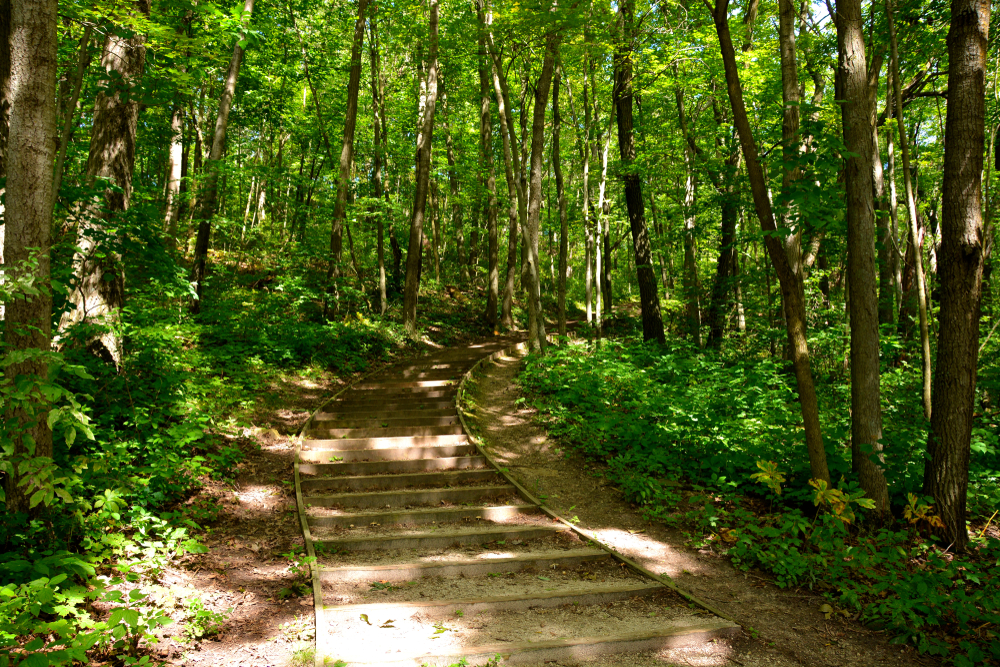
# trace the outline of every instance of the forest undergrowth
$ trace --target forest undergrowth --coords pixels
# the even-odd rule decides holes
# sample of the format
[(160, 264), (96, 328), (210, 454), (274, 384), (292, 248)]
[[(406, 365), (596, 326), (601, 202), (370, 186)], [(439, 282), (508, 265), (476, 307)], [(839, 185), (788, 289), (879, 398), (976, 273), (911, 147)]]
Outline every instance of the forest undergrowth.
[[(770, 358), (767, 351), (738, 346), (721, 352), (701, 350), (681, 340), (662, 346), (642, 344), (640, 336), (624, 334), (621, 338), (553, 347), (546, 357), (530, 357), (522, 379), (555, 436), (586, 457), (603, 464), (607, 479), (650, 517), (681, 528), (693, 548), (710, 549), (729, 558), (738, 569), (759, 568), (770, 573), (779, 587), (804, 587), (824, 593), (829, 603), (819, 611), (857, 620), (959, 667), (1000, 662), (1000, 540), (992, 516), (1000, 498), (996, 400), (1000, 348), (988, 344), (982, 357), (968, 501), (974, 537), (967, 552), (958, 554), (932, 535), (937, 520), (932, 500), (921, 493), (927, 430), (920, 403), (920, 373), (889, 337), (884, 349), (883, 390), (885, 470), (893, 500), (893, 519), (877, 523), (851, 469), (849, 377), (835, 354), (817, 376), (832, 486), (810, 479), (793, 378), (780, 358)], [(817, 350), (821, 368), (823, 341), (812, 341)]]
[[(219, 510), (195, 499), (206, 483), (232, 483), (244, 454), (239, 445), (244, 433), (267, 431), (275, 425), (262, 421), (282, 399), (281, 386), (321, 380), (334, 388), (373, 368), (421, 349), (391, 317), (373, 318), (367, 296), (345, 279), (338, 284), (338, 301), (331, 304), (320, 272), (308, 268), (308, 258), (289, 254), (286, 266), (255, 267), (219, 253), (211, 279), (213, 290), (198, 316), (189, 315), (190, 285), (168, 256), (147, 252), (142, 256), (148, 275), (138, 275), (117, 327), (124, 347), (118, 368), (90, 352), (85, 343), (96, 332), (88, 325), (77, 325), (62, 339), (62, 351), (49, 354), (50, 378), (33, 386), (0, 383), (4, 405), (13, 406), (33, 392), (44, 392), (54, 407), (49, 419), (54, 433), (54, 461), (33, 471), (29, 513), (8, 514), (0, 527), (0, 666), (38, 667), (74, 664), (155, 664), (147, 649), (157, 629), (173, 622), (177, 637), (217, 633), (225, 626), (225, 615), (203, 609), (196, 598), (178, 613), (147, 594), (162, 572), (185, 555), (207, 552), (203, 539)], [(456, 335), (483, 333), (467, 306), (466, 295), (449, 292), (431, 282), (422, 293), (424, 342), (447, 345)]]

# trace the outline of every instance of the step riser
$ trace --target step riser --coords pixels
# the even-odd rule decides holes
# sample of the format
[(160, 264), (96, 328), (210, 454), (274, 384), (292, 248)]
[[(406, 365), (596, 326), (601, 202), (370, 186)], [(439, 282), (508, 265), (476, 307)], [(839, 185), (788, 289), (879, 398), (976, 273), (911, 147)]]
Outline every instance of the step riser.
[(371, 656), (359, 656), (355, 659), (348, 655), (338, 654), (337, 659), (345, 659), (349, 664), (370, 667), (420, 667), (424, 665), (450, 665), (462, 657), (470, 667), (490, 665), (498, 653), (504, 656), (503, 665), (571, 664), (576, 665), (603, 657), (631, 653), (648, 652), (704, 645), (713, 640), (736, 638), (740, 635), (740, 628), (731, 624), (707, 622), (688, 628), (682, 628), (655, 636), (618, 639), (603, 637), (580, 638), (575, 640), (538, 641), (531, 644), (516, 643), (462, 648), (451, 651), (400, 658), (395, 660), (371, 660)]
[(336, 451), (391, 449), (410, 447), (423, 447), (467, 444), (467, 438), (463, 435), (443, 435), (439, 436), (423, 436), (347, 439), (321, 439), (303, 440), (302, 450), (338, 452)]
[(482, 484), (502, 481), (501, 477), (492, 469), (455, 471), (375, 476), (319, 479), (307, 479), (301, 481), (301, 487), (304, 493), (315, 493), (319, 492), (340, 493), (403, 489), (410, 487), (445, 486), (474, 482)]
[(339, 402), (347, 403), (356, 402), (381, 401), (390, 400), (397, 403), (406, 402), (419, 402), (423, 400), (439, 400), (454, 397), (457, 393), (457, 388), (453, 387), (443, 388), (411, 389), (385, 390), (363, 390), (351, 389), (341, 395)]
[(376, 391), (380, 392), (404, 390), (423, 390), (438, 389), (457, 385), (459, 380), (452, 373), (451, 376), (432, 379), (394, 380), (374, 380), (351, 387), (355, 391)]
[(310, 438), (341, 439), (339, 438), (356, 439), (390, 437), (404, 437), (442, 435), (459, 435), (463, 433), (461, 425), (427, 426), (401, 426), (393, 427), (389, 426), (383, 427), (379, 424), (372, 428), (310, 428), (306, 435)]
[(315, 418), (323, 421), (347, 418), (356, 419), (375, 419), (383, 417), (436, 416), (455, 413), (455, 404), (453, 400), (417, 402), (411, 401), (386, 403), (373, 400), (365, 402), (356, 402), (352, 404), (347, 404), (340, 402), (334, 402), (327, 405), (327, 409), (317, 414)]
[(394, 507), (424, 505), (439, 505), (442, 501), (453, 503), (478, 503), (497, 498), (508, 496), (517, 491), (512, 485), (486, 488), (430, 489), (407, 492), (391, 492), (375, 494), (339, 494), (331, 496), (308, 496), (304, 498), (305, 504), (320, 507), (346, 507), (365, 508)]
[(440, 535), (413, 537), (398, 537), (374, 538), (366, 540), (315, 540), (317, 544), (322, 544), (328, 548), (335, 547), (341, 550), (351, 552), (422, 548), (427, 549), (439, 549), (457, 546), (485, 544), (499, 540), (528, 540), (546, 537), (565, 530), (560, 528), (527, 528), (523, 530), (499, 532), (485, 530), (483, 533), (456, 535)]
[[(401, 427), (414, 427), (451, 426), (459, 423), (458, 417), (452, 409), (439, 416), (401, 418), (389, 417), (381, 419), (374, 417), (370, 419), (335, 419), (313, 420), (310, 427), (317, 430), (338, 428), (343, 429), (371, 429)], [(389, 425), (385, 428), (383, 424)]]
[(468, 563), (447, 564), (384, 566), (362, 569), (349, 569), (321, 570), (320, 577), (324, 583), (363, 583), (373, 581), (386, 581), (391, 582), (410, 581), (425, 577), (463, 577), (485, 576), (492, 573), (510, 573), (528, 570), (548, 571), (554, 563), (559, 569), (573, 569), (607, 560), (611, 557), (602, 552), (573, 555), (570, 551), (568, 555), (560, 555), (549, 558), (491, 559)]
[(645, 597), (669, 590), (658, 584), (657, 585), (627, 586), (612, 590), (600, 590), (575, 594), (568, 592), (551, 593), (534, 596), (513, 596), (509, 598), (503, 598), (468, 600), (444, 600), (421, 602), (403, 602), (388, 604), (324, 605), (324, 612), (331, 614), (350, 614), (354, 619), (361, 613), (376, 615), (388, 611), (395, 614), (406, 615), (420, 613), (432, 618), (445, 618), (454, 616), (454, 610), (461, 610), (466, 617), (485, 612), (520, 611), (532, 608), (551, 608), (566, 605), (592, 605), (605, 604), (635, 597)]
[(364, 475), (410, 473), (486, 468), (488, 464), (485, 457), (473, 456), (471, 457), (457, 457), (375, 462), (307, 464), (300, 464), (300, 474), (321, 476), (338, 475)]
[(415, 447), (374, 450), (333, 451), (316, 450), (314, 451), (304, 450), (300, 453), (300, 461), (320, 464), (330, 463), (332, 458), (336, 456), (346, 463), (357, 462), (370, 462), (401, 461), (475, 455), (477, 451), (475, 446), (471, 444), (451, 445), (436, 447)]

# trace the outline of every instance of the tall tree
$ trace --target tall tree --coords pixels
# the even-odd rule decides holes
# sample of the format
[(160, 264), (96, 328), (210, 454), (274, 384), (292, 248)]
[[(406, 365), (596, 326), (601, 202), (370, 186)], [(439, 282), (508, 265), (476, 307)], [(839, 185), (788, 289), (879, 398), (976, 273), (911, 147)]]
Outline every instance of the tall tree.
[(621, 39), (614, 58), (614, 81), (613, 96), (616, 109), (617, 129), (625, 197), (633, 242), (636, 269), (639, 288), (644, 341), (665, 342), (665, 338), (648, 231), (645, 221), (641, 178), (635, 169), (636, 146), (633, 128), (633, 53), (637, 37), (634, 24), (634, 0), (621, 0), (618, 5), (622, 26)]
[(404, 292), (404, 325), (408, 335), (415, 336), (417, 332), (416, 317), (417, 300), (419, 288), (424, 221), (430, 183), (431, 154), (438, 83), (438, 42), (439, 0), (431, 0), (428, 24), (429, 34), (428, 65), (424, 98), (421, 104), (422, 110), (417, 140), (414, 201), (412, 206)]
[(566, 336), (566, 301), (568, 258), (568, 221), (567, 200), (563, 175), (560, 142), (561, 138), (562, 120), (559, 104), (559, 93), (561, 84), (562, 70), (561, 64), (556, 70), (553, 83), (552, 96), (553, 123), (551, 157), (556, 186), (556, 195), (559, 214), (559, 248), (557, 294), (557, 304), (558, 330), (560, 336)]
[(931, 418), (932, 400), (931, 354), (925, 282), (919, 242), (918, 216), (910, 166), (909, 148), (904, 123), (899, 61), (892, 0), (886, 0), (887, 18), (890, 31), (892, 80), (894, 93), (895, 111), (899, 132), (899, 141), (902, 160), (903, 174), (911, 243), (914, 261), (913, 266), (917, 291), (922, 361), (922, 394), (925, 417)]
[[(74, 258), (74, 283), (69, 295), (70, 306), (61, 317), (60, 331), (83, 320), (101, 326), (103, 331), (95, 342), (100, 354), (115, 364), (120, 363), (121, 353), (115, 324), (124, 301), (124, 276), (114, 237), (103, 228), (117, 215), (129, 208), (133, 189), (132, 182), (135, 163), (141, 81), (145, 62), (145, 37), (137, 32), (124, 28), (108, 32), (100, 63), (106, 74), (104, 81), (109, 90), (99, 92), (95, 102), (89, 155), (87, 165), (87, 182), (91, 187), (100, 179), (107, 180), (110, 186), (105, 192), (101, 203), (95, 202), (81, 213), (78, 234), (78, 251)], [(149, 17), (151, 0), (134, 0), (133, 8), (137, 15)]]
[(194, 267), (193, 271), (196, 299), (192, 305), (193, 312), (199, 312), (203, 297), (212, 218), (215, 214), (218, 203), (218, 190), (222, 159), (224, 155), (229, 117), (232, 106), (244, 52), (243, 41), (253, 10), (255, 0), (244, 0), (242, 19), (243, 28), (236, 42), (221, 94), (211, 148), (207, 162), (203, 167), (206, 177), (199, 191), (199, 221), (194, 256)]
[(951, 4), (951, 24), (948, 36), (949, 74), (942, 202), (942, 240), (939, 265), (941, 297), (937, 367), (924, 487), (926, 492), (934, 497), (938, 512), (945, 525), (944, 535), (957, 549), (963, 550), (967, 544), (966, 509), (971, 434), (974, 409), (983, 264), (982, 179), (984, 137), (986, 60), (991, 7), (988, 0), (954, 0)]
[(719, 40), (733, 119), (741, 144), (752, 194), (760, 225), (765, 234), (764, 244), (778, 278), (785, 307), (786, 326), (798, 390), (812, 478), (830, 482), (819, 419), (818, 404), (811, 368), (806, 332), (805, 304), (797, 277), (789, 263), (784, 246), (775, 234), (777, 228), (765, 177), (759, 161), (757, 147), (748, 118), (739, 76), (739, 72), (728, 21), (728, 0), (715, 0), (714, 6), (704, 0), (711, 11)]
[[(2, 382), (15, 383), (25, 400), (4, 416), (4, 429), (15, 444), (14, 459), (24, 456), (52, 457), (52, 433), (47, 423), (47, 398), (39, 386), (47, 379), (51, 344), (52, 298), (50, 288), (50, 256), (51, 228), (55, 195), (52, 188), (52, 170), (55, 153), (58, 1), (54, 0), (37, 0), (33, 2), (14, 2), (10, 13), (10, 104), (9, 131), (6, 156), (8, 172), (6, 195), (4, 254), (7, 286), (27, 283), (33, 288), (13, 294), (5, 305), (5, 342), (11, 363), (5, 367)], [(24, 511), (29, 503), (20, 479), (9, 466), (4, 479), (7, 509), (11, 512)]]
[(499, 280), (498, 257), (499, 252), (498, 225), (498, 206), (496, 190), (496, 178), (493, 158), (492, 137), (491, 96), (491, 66), (488, 61), (485, 21), (482, 3), (477, 3), (478, 45), (478, 65), (480, 101), (480, 153), (479, 166), (481, 174), (485, 172), (486, 222), (488, 245), (488, 258), (486, 320), (489, 325), (494, 328), (498, 325)]
[[(378, 42), (377, 2), (372, 2), (369, 22), (370, 36), (369, 40), (374, 142), (372, 175), (371, 180), (373, 198), (379, 200), (385, 197), (388, 205), (388, 191), (384, 188), (383, 175), (388, 138), (381, 64)], [(384, 233), (385, 222), (384, 216), (376, 213), (379, 306), (380, 314), (384, 315), (388, 308), (385, 262)], [(387, 204), (386, 213), (390, 210)]]
[(867, 496), (874, 501), (878, 513), (883, 516), (889, 512), (888, 488), (882, 469), (882, 417), (881, 413), (877, 283), (873, 240), (875, 236), (873, 167), (872, 114), (860, 0), (837, 0), (836, 22), (841, 68), (840, 74), (844, 142), (849, 155), (845, 167), (846, 206), (848, 233), (848, 275), (850, 323), (851, 429), (852, 465)]
[(358, 0), (358, 7), (351, 49), (351, 62), (348, 80), (347, 95), (347, 105), (344, 116), (344, 123), (339, 161), (336, 199), (331, 226), (330, 245), (330, 262), (327, 276), (339, 277), (343, 242), (343, 236), (346, 223), (346, 211), (348, 192), (350, 185), (350, 171), (353, 159), (355, 130), (356, 126), (361, 72), (361, 57), (368, 0)]
[(526, 281), (525, 287), (529, 309), (529, 347), (539, 352), (544, 352), (546, 341), (545, 326), (541, 303), (540, 269), (538, 251), (539, 230), (542, 196), (542, 178), (545, 138), (544, 134), (546, 109), (554, 69), (555, 53), (559, 40), (558, 34), (552, 33), (546, 37), (546, 48), (540, 75), (535, 86), (535, 96), (532, 117), (528, 207), (526, 223), (523, 227), (522, 240), (527, 252)]

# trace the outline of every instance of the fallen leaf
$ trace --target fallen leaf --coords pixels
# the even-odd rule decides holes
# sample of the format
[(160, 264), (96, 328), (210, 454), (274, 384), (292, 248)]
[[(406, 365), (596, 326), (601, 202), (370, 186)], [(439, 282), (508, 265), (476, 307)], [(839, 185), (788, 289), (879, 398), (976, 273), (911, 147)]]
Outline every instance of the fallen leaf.
[(368, 614), (360, 614), (360, 619), (364, 621), (366, 624), (371, 625), (371, 624), (367, 615)]
[(833, 612), (833, 608), (828, 604), (824, 604), (819, 607), (819, 611), (824, 614), (825, 618), (828, 620), (830, 619)]

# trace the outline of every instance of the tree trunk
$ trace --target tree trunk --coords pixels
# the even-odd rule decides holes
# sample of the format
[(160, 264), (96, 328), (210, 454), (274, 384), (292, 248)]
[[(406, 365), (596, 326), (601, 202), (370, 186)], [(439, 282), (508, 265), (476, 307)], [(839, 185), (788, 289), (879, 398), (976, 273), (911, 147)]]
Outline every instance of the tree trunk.
[(168, 242), (173, 242), (176, 237), (180, 206), (180, 189), (182, 173), (183, 155), (183, 107), (179, 104), (175, 104), (171, 119), (171, 144), (169, 158), (169, 173), (165, 206), (165, 229)]
[(207, 162), (204, 167), (205, 177), (199, 193), (199, 222), (194, 254), (194, 278), (196, 298), (192, 306), (193, 312), (199, 313), (203, 297), (212, 218), (215, 214), (218, 200), (218, 186), (222, 160), (225, 150), (228, 119), (234, 97), (244, 50), (241, 45), (254, 7), (254, 0), (245, 0), (242, 15), (243, 27), (235, 45), (220, 100), (212, 144)]
[(924, 491), (935, 498), (937, 512), (945, 524), (944, 536), (958, 550), (964, 550), (968, 540), (966, 509), (971, 433), (974, 409), (983, 260), (983, 238), (981, 196), (984, 136), (986, 55), (991, 6), (986, 0), (952, 0), (949, 46), (948, 104), (945, 137), (942, 230), (939, 271), (941, 296), (939, 318), (940, 327), (933, 409), (924, 484)]
[(558, 204), (560, 225), (559, 244), (558, 277), (557, 282), (558, 324), (559, 337), (567, 336), (566, 324), (566, 303), (568, 256), (568, 221), (567, 200), (561, 162), (560, 144), (562, 120), (559, 105), (559, 93), (561, 84), (562, 70), (561, 66), (556, 70), (552, 93), (553, 127), (552, 140), (552, 162), (556, 185), (556, 196)]
[(848, 238), (848, 278), (850, 294), (850, 359), (852, 426), (851, 431), (852, 465), (867, 496), (874, 501), (876, 513), (883, 516), (890, 511), (887, 485), (881, 466), (884, 460), (880, 441), (882, 436), (878, 317), (878, 302), (873, 238), (875, 239), (872, 123), (873, 115), (869, 89), (860, 0), (838, 0), (836, 23), (841, 64), (843, 132), (845, 146), (850, 155), (846, 160), (845, 179)]
[[(896, 33), (894, 24), (892, 0), (887, 0), (887, 20), (889, 25), (892, 56), (892, 76), (900, 143), (904, 181), (910, 230), (911, 243), (918, 243), (919, 237), (916, 204), (910, 170), (909, 148), (905, 130), (902, 101)], [(914, 268), (917, 291), (921, 341), (923, 402), (925, 417), (930, 418), (932, 406), (931, 389), (931, 356), (926, 291), (921, 255), (918, 246), (914, 246)]]
[(451, 123), (446, 94), (442, 81), (442, 109), (444, 114), (446, 134), (446, 148), (448, 167), (449, 188), (451, 209), (451, 219), (454, 227), (460, 283), (464, 285), (469, 282), (469, 273), (465, 253), (465, 244), (463, 218), (463, 209), (460, 197), (460, 186), (453, 142)]
[(713, 19), (719, 39), (734, 122), (738, 131), (756, 210), (765, 236), (765, 244), (779, 281), (783, 298), (786, 304), (786, 324), (797, 383), (812, 477), (829, 483), (830, 479), (819, 421), (818, 404), (811, 371), (806, 331), (805, 304), (801, 298), (802, 290), (796, 275), (789, 264), (784, 246), (774, 233), (777, 229), (764, 174), (759, 162), (757, 148), (748, 119), (739, 78), (735, 54), (728, 23), (728, 0), (717, 0), (713, 13)]
[(432, 0), (430, 7), (429, 25), (429, 42), (428, 71), (426, 79), (426, 91), (417, 141), (414, 203), (411, 214), (409, 240), (409, 248), (407, 254), (404, 294), (404, 326), (409, 336), (417, 336), (416, 316), (417, 302), (421, 264), (421, 246), (423, 238), (423, 225), (429, 189), (434, 118), (437, 98), (438, 74), (438, 25), (439, 5), (438, 0)]
[(685, 144), (684, 156), (685, 172), (685, 180), (683, 206), (684, 214), (683, 242), (684, 256), (684, 270), (682, 283), (686, 302), (686, 328), (688, 336), (698, 347), (702, 347), (701, 330), (701, 313), (695, 244), (695, 182), (696, 178), (694, 164), (695, 154), (689, 132), (685, 110), (683, 89), (678, 86), (675, 90), (675, 96), (678, 114), (678, 118)]
[(541, 72), (535, 86), (535, 95), (531, 131), (530, 168), (530, 183), (527, 214), (527, 224), (523, 227), (522, 241), (527, 251), (526, 283), (525, 288), (528, 303), (529, 323), (528, 344), (533, 351), (544, 353), (546, 344), (546, 334), (540, 294), (540, 273), (538, 249), (540, 217), (542, 197), (542, 175), (544, 156), (546, 103), (549, 97), (555, 58), (555, 52), (560, 37), (551, 33), (546, 40), (546, 49)]
[(353, 159), (355, 129), (356, 125), (361, 71), (361, 57), (368, 0), (359, 0), (351, 51), (351, 65), (349, 74), (347, 94), (347, 106), (345, 112), (342, 142), (339, 160), (339, 171), (337, 183), (337, 191), (331, 228), (330, 245), (330, 262), (328, 270), (328, 277), (337, 278), (341, 273), (340, 263), (342, 255), (343, 237), (346, 215), (347, 195), (350, 184), (350, 170)]
[(498, 227), (498, 206), (496, 192), (496, 178), (493, 160), (492, 141), (492, 124), (490, 104), (490, 89), (491, 67), (487, 61), (485, 15), (481, 4), (477, 2), (477, 16), (479, 29), (478, 42), (478, 59), (480, 90), (480, 171), (486, 173), (486, 210), (488, 245), (488, 267), (486, 320), (490, 327), (495, 329), (498, 323), (499, 280), (498, 259), (499, 250)]
[[(136, 32), (127, 37), (112, 31), (108, 33), (101, 61), (109, 90), (98, 93), (95, 103), (86, 181), (92, 186), (99, 179), (105, 179), (115, 188), (104, 191), (103, 210), (96, 202), (88, 206), (81, 217), (77, 243), (79, 249), (73, 260), (74, 285), (68, 296), (69, 306), (60, 321), (59, 331), (86, 320), (101, 327), (101, 333), (90, 343), (97, 354), (117, 366), (121, 360), (120, 342), (115, 328), (124, 296), (124, 277), (116, 238), (107, 234), (106, 225), (114, 225), (114, 217), (129, 208), (132, 192), (132, 177), (135, 164), (139, 106), (139, 89), (145, 62), (145, 38)], [(135, 0), (134, 10), (147, 18), (150, 12), (150, 0)]]
[[(373, 199), (380, 200), (387, 195), (383, 182), (383, 168), (387, 144), (387, 135), (383, 92), (381, 84), (381, 66), (378, 47), (377, 14), (378, 8), (377, 3), (372, 3), (369, 21), (371, 34), (370, 45), (370, 68), (372, 95), (373, 131), (375, 135), (371, 183)], [(379, 304), (380, 314), (384, 316), (388, 308), (385, 262), (384, 233), (384, 216), (388, 214), (389, 206), (382, 212), (378, 211), (374, 203), (373, 208), (377, 229), (377, 253)]]
[(623, 26), (621, 40), (614, 59), (614, 86), (613, 95), (616, 111), (618, 139), (625, 196), (633, 243), (638, 284), (639, 288), (644, 341), (656, 341), (662, 344), (665, 339), (649, 236), (644, 216), (644, 203), (642, 197), (642, 181), (634, 165), (636, 157), (636, 147), (633, 129), (632, 46), (636, 36), (634, 32), (634, 0), (623, 0), (618, 4)]
[[(25, 380), (27, 398), (8, 409), (0, 429), (14, 444), (14, 456), (7, 463), (15, 466), (22, 457), (52, 457), (52, 435), (47, 423), (49, 405), (38, 385), (47, 382), (51, 336), (52, 298), (50, 288), (50, 246), (54, 199), (52, 169), (55, 154), (58, 3), (54, 0), (37, 0), (33, 2), (14, 2), (10, 12), (10, 23), (5, 27), (9, 28), (10, 106), (8, 143), (4, 155), (8, 173), (6, 196), (4, 254), (7, 285), (31, 284), (34, 294), (14, 289), (14, 294), (6, 304), (5, 345), (14, 362), (5, 368), (0, 382), (21, 384)], [(22, 480), (8, 469), (4, 480), (7, 514), (27, 511), (30, 489), (17, 484)]]

